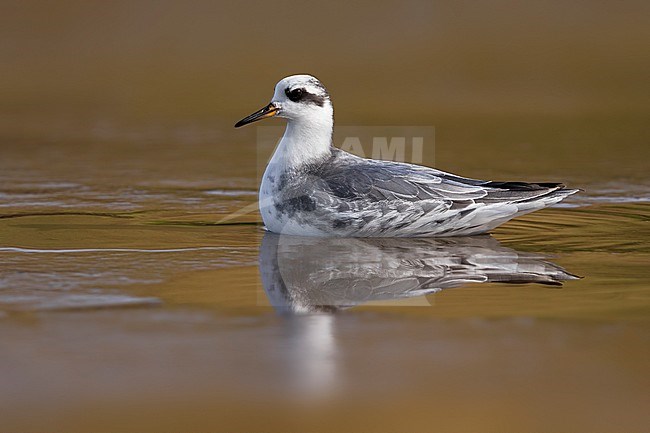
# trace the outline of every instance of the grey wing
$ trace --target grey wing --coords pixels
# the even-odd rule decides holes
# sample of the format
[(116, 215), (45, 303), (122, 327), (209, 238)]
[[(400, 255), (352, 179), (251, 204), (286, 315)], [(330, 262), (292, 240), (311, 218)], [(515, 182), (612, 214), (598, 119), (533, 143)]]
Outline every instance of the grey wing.
[(479, 202), (512, 201), (531, 200), (562, 188), (564, 184), (552, 183), (501, 182), (470, 179), (427, 167), (404, 163), (364, 159), (348, 154), (339, 156), (337, 163), (327, 165), (319, 175), (333, 194), (342, 199), (365, 199), (373, 201), (390, 200), (416, 201), (434, 199), (456, 202), (470, 200)]
[(562, 190), (562, 184), (533, 184), (521, 182), (493, 182), (465, 178), (431, 168), (409, 164), (364, 159), (339, 151), (334, 159), (313, 173), (317, 178), (310, 184), (318, 186), (309, 194), (316, 201), (321, 223), (327, 224), (345, 235), (346, 231), (373, 236), (381, 235), (392, 236), (398, 230), (406, 231), (405, 235), (423, 235), (472, 228), (471, 224), (479, 228), (491, 221), (504, 221), (524, 212), (544, 207), (538, 203), (546, 197), (558, 201), (567, 194), (555, 199), (554, 191), (564, 191), (571, 193), (575, 190)]
[(384, 161), (370, 160), (347, 155), (337, 158), (336, 163), (328, 164), (323, 168), (319, 175), (333, 194), (341, 199), (378, 201), (393, 200), (417, 201), (424, 200), (456, 200), (477, 199), (486, 195), (484, 189), (480, 186), (481, 182), (454, 176), (431, 168), (409, 164)]

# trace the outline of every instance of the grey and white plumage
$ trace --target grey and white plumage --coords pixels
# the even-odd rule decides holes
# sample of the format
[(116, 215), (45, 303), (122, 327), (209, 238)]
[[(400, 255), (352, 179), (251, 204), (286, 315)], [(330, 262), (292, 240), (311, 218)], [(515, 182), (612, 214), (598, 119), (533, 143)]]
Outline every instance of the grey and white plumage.
[(469, 179), (431, 168), (412, 164), (361, 158), (332, 146), (333, 110), (329, 95), (323, 85), (314, 76), (296, 75), (282, 79), (276, 86), (272, 103), (236, 124), (241, 126), (263, 118), (275, 116), (288, 118), (287, 128), (265, 171), (260, 188), (260, 211), (267, 230), (277, 233), (313, 236), (368, 237), (415, 237), (471, 235), (484, 233), (513, 218), (551, 205), (578, 191), (557, 183), (498, 182)]
[(537, 254), (517, 251), (503, 246), (490, 235), (459, 238), (335, 238), (288, 236), (266, 233), (260, 246), (259, 267), (264, 289), (272, 305), (280, 312), (293, 313), (329, 312), (373, 301), (388, 301), (421, 296), (470, 283), (534, 283), (559, 286), (565, 281), (579, 278)]

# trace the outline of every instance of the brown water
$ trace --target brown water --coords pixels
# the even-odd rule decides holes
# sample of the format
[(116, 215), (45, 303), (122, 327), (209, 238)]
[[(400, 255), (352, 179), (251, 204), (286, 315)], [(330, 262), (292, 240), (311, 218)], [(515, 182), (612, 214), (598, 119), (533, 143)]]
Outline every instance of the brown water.
[[(650, 331), (650, 154), (647, 2), (456, 2), (360, 2), (344, 7), (328, 2), (305, 6), (283, 2), (197, 2), (5, 2), (0, 18), (0, 430), (4, 432), (200, 431), (255, 432), (551, 431), (642, 432), (648, 427)], [(318, 75), (332, 93), (338, 125), (435, 126), (435, 145), (424, 150), (425, 163), (466, 176), (496, 180), (561, 181), (585, 191), (554, 207), (512, 221), (486, 236), (462, 240), (313, 241), (265, 236), (255, 205), (259, 172), (268, 155), (257, 148), (255, 127), (234, 131), (231, 124), (268, 102), (273, 84), (282, 76), (302, 71)]]
[[(224, 217), (256, 202), (256, 149), (249, 136), (223, 127), (156, 130), (149, 126), (127, 128), (118, 125), (60, 126), (58, 138), (5, 136), (2, 163), (0, 306), (2, 418), (7, 431), (143, 431), (329, 431), (333, 430), (424, 431), (436, 426), (445, 430), (522, 431), (640, 431), (647, 422), (650, 288), (650, 202), (647, 179), (647, 147), (638, 145), (644, 125), (627, 125), (627, 152), (608, 150), (608, 136), (596, 143), (588, 139), (603, 121), (536, 119), (553, 130), (572, 130), (551, 152), (541, 145), (558, 136), (541, 132), (528, 143), (499, 148), (503, 129), (532, 134), (535, 118), (516, 122), (509, 118), (472, 123), (472, 134), (460, 127), (471, 120), (446, 120), (437, 126), (436, 165), (475, 177), (503, 171), (506, 178), (563, 180), (586, 191), (557, 207), (529, 215), (497, 229), (492, 238), (423, 244), (408, 239), (396, 244), (280, 242), (265, 239), (256, 211), (218, 224)], [(571, 278), (559, 267), (583, 279), (568, 279), (564, 285), (507, 284), (489, 281), (532, 281), (531, 275)], [(597, 171), (606, 155), (621, 171)], [(452, 265), (453, 279), (430, 269)], [(268, 285), (280, 281), (282, 291)]]

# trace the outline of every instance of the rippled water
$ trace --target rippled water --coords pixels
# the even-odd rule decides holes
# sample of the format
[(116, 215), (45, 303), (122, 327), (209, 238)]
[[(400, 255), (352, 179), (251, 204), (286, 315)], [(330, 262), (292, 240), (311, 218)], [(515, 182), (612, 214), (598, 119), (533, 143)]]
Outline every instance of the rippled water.
[[(282, 432), (646, 432), (650, 423), (650, 341), (650, 151), (649, 80), (650, 2), (488, 1), (311, 2), (135, 1), (4, 1), (0, 18), (0, 432)], [(267, 103), (274, 83), (282, 76), (301, 72), (318, 75), (332, 95), (338, 132), (414, 127), (434, 131), (434, 143), (424, 147), (424, 163), (458, 174), (483, 179), (561, 182), (585, 190), (557, 206), (507, 223), (489, 236), (448, 240), (338, 240), (284, 239), (264, 234), (256, 210), (257, 176), (267, 160), (255, 125), (233, 131), (234, 122)]]
[[(5, 425), (40, 430), (88, 431), (124, 420), (127, 431), (154, 426), (160, 431), (186, 431), (219, 425), (233, 431), (286, 431), (286, 419), (296, 431), (362, 426), (373, 431), (408, 431), (432, 426), (500, 431), (507, 417), (509, 430), (527, 431), (527, 426), (538, 425), (540, 431), (636, 431), (647, 419), (648, 314), (650, 310), (650, 198), (644, 147), (635, 145), (627, 157), (614, 150), (599, 150), (591, 160), (577, 143), (575, 171), (540, 144), (532, 154), (518, 146), (485, 150), (496, 139), (479, 126), (470, 143), (452, 121), (440, 129), (435, 163), (441, 168), (476, 177), (561, 180), (586, 190), (558, 206), (512, 221), (488, 236), (447, 240), (335, 240), (285, 239), (264, 233), (255, 210), (258, 163), (252, 135), (237, 136), (223, 128), (196, 130), (191, 135), (121, 135), (91, 128), (85, 136), (62, 133), (58, 139), (7, 134), (2, 144), (0, 166), (0, 399)], [(613, 159), (627, 159), (624, 170), (594, 170), (608, 151)], [(309, 425), (313, 415), (327, 415), (332, 423), (322, 427)]]

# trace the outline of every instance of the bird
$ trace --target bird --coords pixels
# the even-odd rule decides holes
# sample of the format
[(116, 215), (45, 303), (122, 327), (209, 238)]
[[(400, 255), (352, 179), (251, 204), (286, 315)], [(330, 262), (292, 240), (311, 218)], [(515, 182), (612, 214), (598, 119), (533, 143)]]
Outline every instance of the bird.
[(333, 108), (330, 96), (324, 85), (314, 76), (302, 74), (285, 77), (277, 83), (270, 104), (235, 123), (236, 128), (267, 118), (276, 117), (287, 119), (286, 129), (264, 171), (259, 190), (259, 208), (266, 230), (279, 234), (328, 237), (440, 237), (477, 235), (488, 232), (511, 219), (554, 204), (580, 190), (566, 188), (562, 183), (535, 183), (479, 180), (460, 176), (425, 166), (407, 163), (363, 158), (335, 147), (332, 140), (334, 123)]

